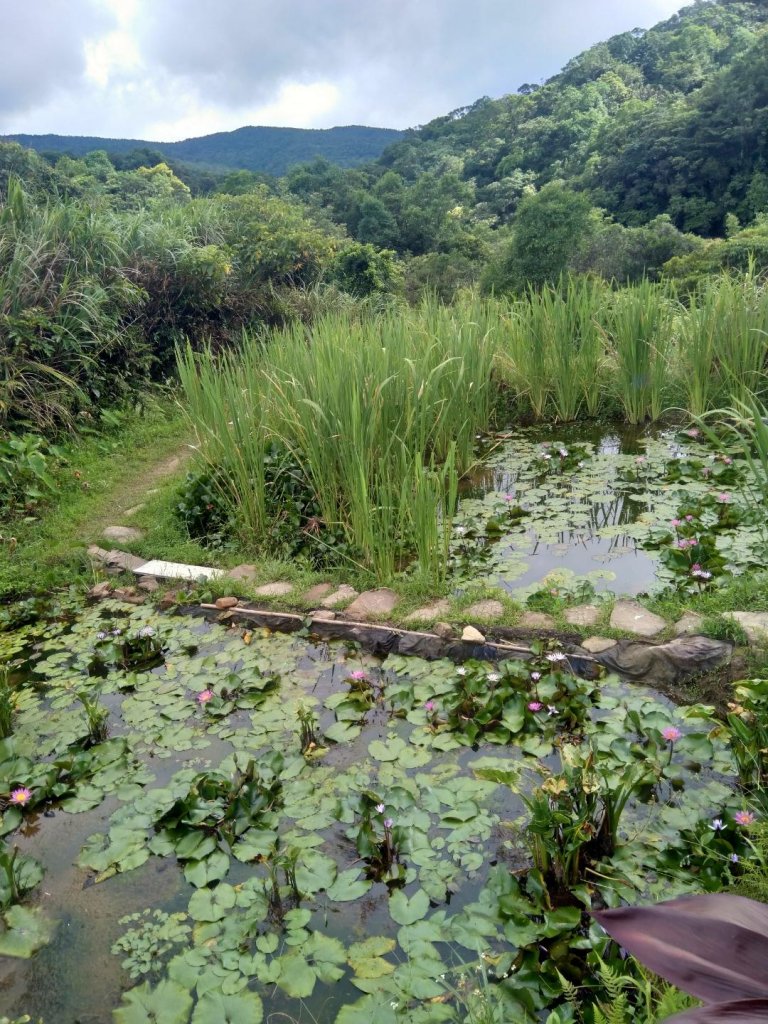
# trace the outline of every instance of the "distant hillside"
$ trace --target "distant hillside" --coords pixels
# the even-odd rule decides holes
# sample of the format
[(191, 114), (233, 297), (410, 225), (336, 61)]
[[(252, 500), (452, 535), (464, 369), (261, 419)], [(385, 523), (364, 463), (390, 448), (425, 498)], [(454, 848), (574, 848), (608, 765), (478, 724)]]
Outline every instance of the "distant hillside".
[(61, 152), (77, 157), (94, 150), (105, 150), (110, 153), (118, 154), (145, 147), (176, 160), (216, 169), (243, 169), (281, 176), (290, 166), (320, 157), (342, 167), (352, 167), (377, 159), (386, 147), (402, 138), (404, 133), (393, 129), (352, 126), (336, 127), (329, 129), (305, 129), (249, 126), (228, 132), (222, 132), (172, 143), (143, 140), (75, 136), (18, 134), (0, 137), (0, 141), (14, 141), (40, 152)]

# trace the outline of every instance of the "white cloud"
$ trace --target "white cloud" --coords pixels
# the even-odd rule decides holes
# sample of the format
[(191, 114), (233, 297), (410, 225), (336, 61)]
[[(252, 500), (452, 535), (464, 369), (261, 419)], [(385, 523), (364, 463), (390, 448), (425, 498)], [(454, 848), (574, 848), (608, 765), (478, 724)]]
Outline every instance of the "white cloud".
[(548, 78), (582, 49), (617, 32), (651, 24), (680, 8), (679, 0), (594, 0), (578, 4), (565, 0), (394, 0), (294, 0), (289, 5), (271, 0), (109, 0), (36, 0), (25, 5), (0, 0), (5, 30), (0, 41), (0, 132), (51, 132), (172, 140), (256, 123), (316, 127), (355, 123), (402, 127), (421, 123), (487, 94), (497, 96), (514, 90), (523, 82)]

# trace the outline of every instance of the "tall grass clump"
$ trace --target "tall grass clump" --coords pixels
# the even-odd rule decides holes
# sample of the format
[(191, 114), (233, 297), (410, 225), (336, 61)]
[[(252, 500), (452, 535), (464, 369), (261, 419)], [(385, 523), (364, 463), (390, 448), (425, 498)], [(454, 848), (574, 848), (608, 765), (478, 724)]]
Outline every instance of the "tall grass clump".
[(196, 355), (189, 345), (177, 353), (178, 372), (185, 396), (187, 414), (194, 425), (199, 457), (210, 471), (210, 479), (228, 508), (236, 531), (245, 542), (263, 538), (266, 528), (264, 472), (267, 440), (263, 417), (263, 404), (260, 391), (259, 351), (257, 346), (246, 346), (241, 353), (232, 351), (216, 356), (208, 349)]
[(733, 398), (740, 402), (749, 402), (751, 394), (759, 394), (764, 387), (764, 374), (768, 341), (768, 291), (751, 272), (742, 277), (727, 275), (708, 280), (691, 296), (689, 309), (680, 317), (680, 332), (678, 357), (679, 371), (688, 410), (692, 415), (697, 416)]
[(638, 284), (615, 293), (605, 319), (603, 330), (612, 365), (615, 397), (627, 421), (634, 425), (649, 419), (657, 420), (672, 398), (670, 387), (670, 362), (673, 352), (674, 313), (678, 307), (671, 285), (655, 284), (645, 280)]
[(237, 468), (230, 501), (241, 525), (256, 541), (265, 539), (264, 500), (253, 496), (249, 507), (243, 499), (243, 488), (257, 490), (265, 485), (258, 469), (258, 444), (274, 443), (288, 452), (312, 490), (325, 525), (342, 530), (354, 557), (380, 580), (387, 580), (412, 556), (418, 557), (418, 570), (433, 578), (441, 576), (447, 552), (447, 533), (455, 506), (458, 477), (472, 465), (475, 433), (488, 425), (492, 411), (491, 374), (493, 359), (488, 310), (480, 300), (471, 299), (453, 310), (429, 301), (413, 312), (389, 311), (377, 316), (342, 313), (322, 317), (310, 328), (295, 324), (272, 334), (265, 343), (248, 337), (237, 357), (215, 358), (210, 352), (196, 359), (188, 349), (180, 360), (180, 375), (202, 452), (209, 466), (234, 457)]
[(596, 417), (601, 407), (605, 356), (599, 322), (607, 291), (605, 285), (592, 279), (567, 277), (558, 286), (530, 292), (505, 312), (501, 312), (499, 321), (500, 349), (499, 360), (502, 376), (535, 419), (553, 418), (559, 421), (573, 421), (582, 413)]
[(52, 429), (70, 420), (73, 409), (87, 403), (88, 394), (99, 393), (103, 399), (118, 390), (116, 384), (124, 377), (129, 360), (119, 355), (125, 352), (126, 334), (122, 316), (140, 305), (142, 295), (124, 270), (124, 252), (118, 231), (109, 219), (71, 201), (51, 201), (44, 206), (32, 203), (17, 180), (9, 179), (6, 202), (0, 205), (0, 425), (19, 423), (38, 429)]

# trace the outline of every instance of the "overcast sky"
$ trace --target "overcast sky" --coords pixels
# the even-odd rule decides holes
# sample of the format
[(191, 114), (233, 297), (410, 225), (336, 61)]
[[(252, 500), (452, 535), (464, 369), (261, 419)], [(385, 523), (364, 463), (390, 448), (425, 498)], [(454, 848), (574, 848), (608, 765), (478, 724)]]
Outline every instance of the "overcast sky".
[(676, 0), (290, 0), (0, 0), (0, 134), (17, 132), (91, 135), (170, 141), (251, 124), (308, 127), (361, 124), (401, 128), (416, 126), (485, 95), (496, 97), (514, 91), (521, 83), (542, 81), (586, 47), (613, 34), (637, 27), (647, 28), (685, 6)]

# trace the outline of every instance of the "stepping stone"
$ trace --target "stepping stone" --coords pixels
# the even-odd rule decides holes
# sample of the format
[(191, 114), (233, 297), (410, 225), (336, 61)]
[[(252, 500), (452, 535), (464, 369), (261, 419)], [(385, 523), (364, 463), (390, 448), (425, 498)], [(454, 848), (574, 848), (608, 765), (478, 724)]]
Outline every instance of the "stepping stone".
[(336, 614), (334, 611), (327, 609), (318, 609), (310, 613), (310, 618), (315, 620), (324, 621), (332, 621), (336, 619)]
[(438, 622), (433, 626), (432, 631), (435, 635), (442, 639), (451, 639), (454, 635), (453, 627), (449, 623), (443, 622)]
[(232, 596), (219, 597), (214, 603), (216, 608), (223, 610), (229, 609), (238, 606), (239, 602), (239, 598)]
[(103, 599), (108, 597), (112, 590), (112, 584), (108, 581), (104, 581), (93, 586), (88, 593), (88, 597), (98, 599)]
[(345, 614), (353, 619), (364, 621), (371, 618), (389, 615), (398, 601), (398, 596), (394, 591), (388, 588), (382, 588), (374, 590), (363, 592), (345, 609)]
[(582, 627), (590, 627), (595, 625), (600, 616), (601, 609), (597, 605), (585, 604), (576, 606), (566, 609), (564, 615), (565, 621), (572, 625)]
[(292, 592), (294, 588), (292, 584), (285, 582), (274, 582), (259, 587), (254, 590), (254, 594), (258, 596), (271, 597), (277, 597), (284, 596)]
[(500, 601), (492, 600), (486, 600), (475, 603), (465, 610), (463, 614), (467, 617), (486, 619), (493, 619), (501, 617), (504, 612), (504, 606)]
[(96, 545), (90, 545), (87, 549), (87, 554), (92, 560), (99, 561), (106, 564), (110, 553), (107, 549), (102, 548)]
[(319, 603), (325, 608), (330, 608), (341, 603), (350, 601), (358, 596), (358, 592), (352, 587), (344, 583)]
[(116, 588), (113, 593), (113, 596), (118, 599), (136, 605), (143, 604), (146, 599), (144, 595), (138, 593), (134, 587), (124, 587), (122, 588)]
[(160, 586), (156, 578), (147, 576), (140, 579), (139, 580), (137, 585), (139, 589), (147, 593), (152, 593), (158, 591)]
[(701, 626), (704, 620), (704, 616), (694, 612), (684, 612), (682, 617), (675, 624), (673, 628), (676, 636), (694, 635), (700, 632)]
[(145, 503), (140, 503), (125, 511), (124, 515), (127, 517), (131, 517), (133, 516), (145, 507)]
[(645, 637), (653, 637), (666, 628), (667, 623), (664, 619), (646, 609), (636, 601), (623, 600), (616, 603), (611, 614), (610, 623), (611, 628), (624, 631)]
[(102, 536), (106, 539), (116, 543), (130, 543), (139, 541), (144, 538), (144, 533), (136, 528), (123, 526), (109, 526), (103, 530)]
[(241, 564), (226, 573), (227, 578), (236, 580), (249, 582), (258, 575), (259, 571), (258, 566), (251, 564)]
[(105, 562), (110, 567), (115, 567), (127, 572), (131, 571), (135, 572), (139, 567), (145, 564), (145, 560), (141, 557), (117, 550), (107, 552)]
[(485, 636), (473, 626), (466, 626), (463, 630), (461, 637), (462, 641), (471, 642), (476, 642), (481, 643), (485, 641)]
[(592, 654), (598, 654), (617, 646), (617, 641), (612, 639), (595, 636), (585, 639), (581, 644), (582, 648)]
[(333, 590), (333, 585), (329, 583), (319, 583), (312, 587), (302, 595), (302, 599), (310, 603), (318, 602), (329, 594), (329, 592)]
[(446, 599), (442, 599), (414, 611), (405, 618), (405, 622), (414, 622), (416, 623), (430, 621), (448, 613), (450, 609), (450, 601)]
[(552, 629), (556, 626), (553, 617), (545, 613), (533, 611), (528, 611), (523, 613), (519, 623), (519, 627), (534, 629)]
[(192, 581), (200, 579), (214, 579), (225, 575), (223, 570), (210, 567), (190, 565), (159, 560), (151, 560), (142, 563), (132, 570), (140, 576), (153, 576), (165, 579), (180, 579)]
[(756, 646), (768, 646), (768, 613), (762, 612), (750, 612), (736, 611), (734, 612), (724, 612), (723, 617), (728, 618), (738, 623), (743, 629), (747, 636), (749, 643)]

